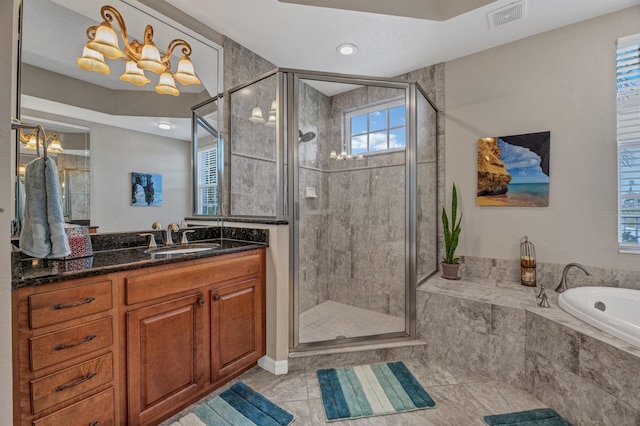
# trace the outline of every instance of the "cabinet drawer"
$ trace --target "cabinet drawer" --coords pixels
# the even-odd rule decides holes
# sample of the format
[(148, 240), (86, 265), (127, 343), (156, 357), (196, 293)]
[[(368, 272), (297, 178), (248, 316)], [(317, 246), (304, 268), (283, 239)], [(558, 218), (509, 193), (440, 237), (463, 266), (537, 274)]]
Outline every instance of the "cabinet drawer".
[(78, 326), (64, 329), (57, 332), (47, 334), (29, 339), (30, 353), (30, 362), (31, 370), (33, 371), (71, 359), (111, 345), (113, 341), (112, 318), (108, 317)]
[(29, 296), (28, 300), (29, 306), (29, 320), (30, 328), (34, 329), (111, 309), (113, 305), (112, 296), (112, 284), (110, 280), (103, 281), (57, 291), (53, 291)]
[(33, 426), (94, 426), (111, 426), (115, 425), (113, 387), (45, 417), (38, 420), (33, 421)]
[(252, 253), (251, 255), (219, 260), (209, 263), (156, 272), (125, 278), (126, 304), (133, 304), (178, 293), (217, 282), (221, 282), (245, 276), (260, 273), (262, 264), (260, 253)]
[(31, 396), (32, 412), (36, 413), (96, 388), (113, 380), (113, 357), (111, 352), (102, 356), (50, 375), (31, 382)]

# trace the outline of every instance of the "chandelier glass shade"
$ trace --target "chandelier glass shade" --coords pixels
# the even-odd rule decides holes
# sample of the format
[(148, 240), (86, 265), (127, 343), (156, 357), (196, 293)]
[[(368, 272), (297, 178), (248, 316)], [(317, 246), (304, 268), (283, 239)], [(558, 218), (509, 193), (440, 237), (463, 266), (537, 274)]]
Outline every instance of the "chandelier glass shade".
[[(161, 75), (155, 89), (157, 93), (178, 96), (180, 92), (176, 86), (175, 81), (183, 85), (200, 84), (200, 79), (196, 76), (193, 64), (190, 59), (192, 49), (187, 41), (180, 39), (175, 39), (170, 42), (165, 53), (161, 53), (153, 42), (153, 29), (152, 25), (147, 25), (144, 32), (144, 39), (142, 43), (136, 40), (129, 41), (125, 22), (121, 15), (114, 7), (106, 5), (101, 8), (101, 15), (104, 21), (98, 26), (89, 27), (86, 32), (89, 41), (84, 48), (82, 57), (77, 58), (78, 66), (84, 70), (98, 72), (104, 74), (109, 74), (109, 67), (103, 58), (127, 60), (126, 70), (119, 80), (128, 82), (137, 86), (143, 86), (151, 81), (143, 72), (148, 71)], [(171, 74), (171, 64), (170, 59), (175, 49), (181, 47), (182, 58), (179, 60), (175, 74)], [(114, 19), (117, 23), (124, 46), (124, 50), (120, 48), (118, 36), (112, 25)]]
[(20, 140), (25, 144), (24, 149), (37, 150), (46, 143), (46, 150), (50, 153), (57, 153), (65, 151), (61, 145), (59, 133), (55, 132), (44, 133), (44, 140), (41, 135), (39, 139), (35, 130), (30, 133), (24, 133), (23, 129), (20, 129), (19, 134)]

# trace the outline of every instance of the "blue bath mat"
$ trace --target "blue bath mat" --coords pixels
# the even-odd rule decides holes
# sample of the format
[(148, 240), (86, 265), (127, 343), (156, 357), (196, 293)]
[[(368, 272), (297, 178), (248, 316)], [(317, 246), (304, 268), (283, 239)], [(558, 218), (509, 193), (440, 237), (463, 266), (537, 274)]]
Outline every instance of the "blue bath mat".
[(238, 382), (215, 398), (182, 418), (174, 424), (181, 426), (200, 426), (204, 425), (211, 426), (215, 425), (234, 426), (285, 426), (291, 424), (294, 420), (293, 415), (279, 407), (243, 383)]
[(347, 419), (351, 419), (412, 411), (435, 407), (435, 403), (429, 395), (402, 362), (394, 362), (360, 366), (319, 370), (317, 374), (320, 385), (323, 403), (327, 420), (332, 421)]
[(483, 417), (484, 422), (490, 426), (572, 426), (569, 422), (552, 409), (533, 409), (535, 410), (524, 411), (504, 414), (487, 416)]

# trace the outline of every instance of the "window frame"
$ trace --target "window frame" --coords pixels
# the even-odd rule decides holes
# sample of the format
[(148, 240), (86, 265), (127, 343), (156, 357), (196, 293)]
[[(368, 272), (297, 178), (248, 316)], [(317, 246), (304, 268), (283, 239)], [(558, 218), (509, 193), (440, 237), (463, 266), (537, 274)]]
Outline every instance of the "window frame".
[[(197, 153), (197, 178), (195, 186), (196, 186), (196, 215), (215, 216), (219, 214), (220, 204), (218, 170), (218, 148), (217, 143), (203, 148), (198, 148)], [(215, 198), (214, 213), (203, 212), (203, 191), (207, 191), (209, 188), (213, 188), (215, 193)], [(206, 152), (214, 152), (215, 160), (207, 159), (210, 167), (205, 169), (203, 166), (203, 154)], [(212, 176), (212, 183), (202, 183), (201, 176), (203, 171), (206, 171), (207, 176)]]
[[(640, 34), (619, 38), (616, 43), (616, 134), (617, 156), (617, 178), (616, 182), (618, 195), (617, 216), (618, 221), (617, 232), (618, 248), (620, 253), (631, 253), (640, 254), (640, 213), (633, 215), (625, 215), (623, 207), (631, 202), (636, 210), (640, 210), (640, 192), (633, 192), (633, 185), (640, 185)], [(628, 225), (624, 219), (634, 218), (634, 230), (636, 242), (624, 241), (624, 235), (627, 231)], [(625, 170), (631, 160), (637, 164), (632, 165), (636, 170)]]
[[(406, 118), (406, 100), (404, 96), (394, 98), (371, 104), (361, 107), (343, 111), (343, 124), (344, 128), (343, 143), (343, 147), (345, 152), (350, 155), (358, 155), (367, 156), (385, 154), (398, 152), (402, 152), (406, 150), (406, 131), (407, 127)], [(372, 134), (386, 131), (387, 135), (387, 147), (389, 147), (390, 141), (390, 131), (397, 129), (405, 129), (405, 146), (400, 148), (388, 148), (383, 150), (369, 151), (370, 146), (369, 137)], [(374, 131), (370, 131), (370, 125), (368, 115), (382, 109), (386, 110), (387, 117), (387, 127)], [(351, 118), (363, 115), (367, 115), (367, 132), (354, 135), (351, 134)], [(390, 126), (390, 110), (402, 105), (405, 109), (405, 122), (403, 126)], [(353, 154), (351, 144), (352, 136), (367, 135), (367, 151)]]

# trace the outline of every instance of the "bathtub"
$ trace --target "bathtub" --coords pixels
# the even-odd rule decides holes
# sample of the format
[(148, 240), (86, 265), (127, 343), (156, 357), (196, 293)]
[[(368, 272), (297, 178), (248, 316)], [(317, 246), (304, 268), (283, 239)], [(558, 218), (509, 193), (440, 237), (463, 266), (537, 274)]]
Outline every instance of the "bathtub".
[(640, 348), (640, 290), (620, 288), (598, 287), (579, 287), (569, 289), (559, 295), (558, 302), (560, 307), (568, 313), (609, 334)]

